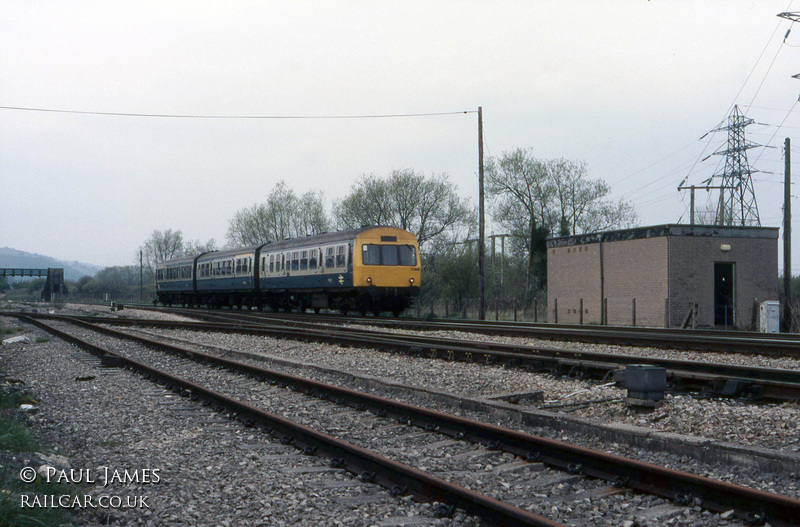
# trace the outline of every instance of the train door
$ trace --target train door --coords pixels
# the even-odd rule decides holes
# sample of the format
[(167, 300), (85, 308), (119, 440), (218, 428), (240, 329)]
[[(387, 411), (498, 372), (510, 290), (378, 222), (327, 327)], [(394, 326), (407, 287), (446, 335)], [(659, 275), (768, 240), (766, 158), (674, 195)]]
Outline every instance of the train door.
[(735, 323), (735, 270), (734, 263), (714, 263), (714, 324), (717, 326), (733, 326)]

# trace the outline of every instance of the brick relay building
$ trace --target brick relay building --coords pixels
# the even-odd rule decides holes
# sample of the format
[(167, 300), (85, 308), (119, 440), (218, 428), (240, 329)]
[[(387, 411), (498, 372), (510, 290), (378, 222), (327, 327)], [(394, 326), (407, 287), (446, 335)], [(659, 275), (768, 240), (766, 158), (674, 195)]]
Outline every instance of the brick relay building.
[(662, 225), (547, 239), (547, 268), (548, 318), (550, 322), (672, 327), (684, 325), (753, 328), (758, 320), (758, 302), (778, 299), (778, 227), (736, 227)]

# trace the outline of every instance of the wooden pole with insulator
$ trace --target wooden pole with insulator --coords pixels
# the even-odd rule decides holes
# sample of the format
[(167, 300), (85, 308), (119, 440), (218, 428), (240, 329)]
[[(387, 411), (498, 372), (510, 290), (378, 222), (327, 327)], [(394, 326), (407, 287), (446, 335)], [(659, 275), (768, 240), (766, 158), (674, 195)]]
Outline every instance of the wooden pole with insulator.
[(485, 227), (484, 204), (484, 172), (483, 143), (482, 139), (483, 133), (482, 107), (478, 107), (478, 140), (479, 174), (479, 245), (478, 249), (479, 269), (479, 320), (485, 320), (486, 311), (485, 308)]
[(785, 138), (785, 168), (784, 191), (784, 228), (783, 237), (784, 265), (784, 274), (783, 278), (784, 294), (783, 316), (782, 325), (785, 331), (791, 331), (791, 169), (790, 146), (790, 137)]

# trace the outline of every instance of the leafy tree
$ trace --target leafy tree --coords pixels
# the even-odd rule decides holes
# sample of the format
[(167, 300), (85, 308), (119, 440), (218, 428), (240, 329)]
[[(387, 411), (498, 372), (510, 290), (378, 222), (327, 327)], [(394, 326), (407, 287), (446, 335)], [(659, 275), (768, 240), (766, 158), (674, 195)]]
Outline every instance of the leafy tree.
[(447, 175), (433, 175), (428, 178), (411, 170), (395, 170), (386, 178), (380, 178), (374, 175), (365, 175), (352, 187), (350, 192), (345, 198), (334, 205), (334, 217), (342, 228), (355, 228), (362, 225), (387, 225), (407, 230), (415, 234), (421, 247), (427, 242), (449, 230), (474, 223), (474, 215), (466, 201), (461, 199), (456, 192), (456, 186), (450, 182)]
[(310, 191), (299, 197), (290, 189), (288, 189), (284, 181), (280, 181), (271, 192), (266, 202), (238, 211), (230, 221), (227, 236), (228, 242), (232, 245), (255, 245), (265, 243), (270, 240), (281, 240), (286, 238), (303, 237), (308, 235), (326, 231), (329, 223), (325, 210), (322, 193)]

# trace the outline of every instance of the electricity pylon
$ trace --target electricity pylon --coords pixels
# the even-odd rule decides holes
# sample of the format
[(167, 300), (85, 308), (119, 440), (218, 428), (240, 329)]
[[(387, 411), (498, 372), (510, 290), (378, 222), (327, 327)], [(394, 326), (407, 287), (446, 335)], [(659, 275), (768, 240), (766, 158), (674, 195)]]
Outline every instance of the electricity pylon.
[(760, 146), (745, 139), (745, 127), (752, 124), (755, 120), (745, 117), (736, 104), (727, 119), (727, 125), (716, 128), (711, 132), (728, 131), (728, 139), (726, 145), (713, 154), (725, 156), (725, 165), (723, 171), (713, 176), (721, 178), (720, 195), (716, 213), (715, 224), (725, 226), (761, 226), (751, 174), (759, 171), (750, 167), (747, 157), (747, 150)]

